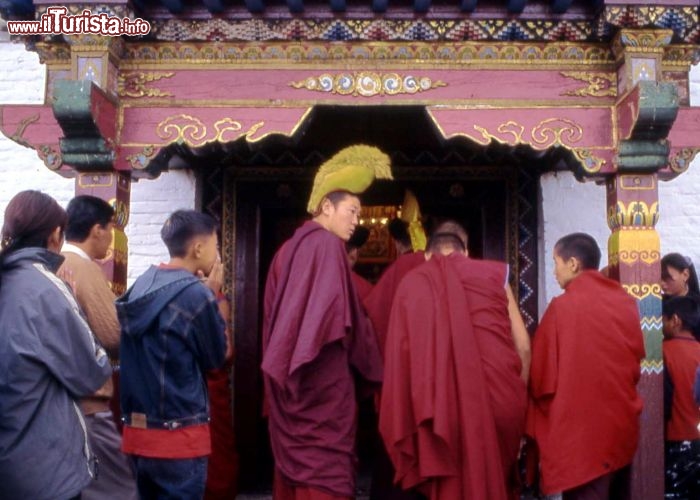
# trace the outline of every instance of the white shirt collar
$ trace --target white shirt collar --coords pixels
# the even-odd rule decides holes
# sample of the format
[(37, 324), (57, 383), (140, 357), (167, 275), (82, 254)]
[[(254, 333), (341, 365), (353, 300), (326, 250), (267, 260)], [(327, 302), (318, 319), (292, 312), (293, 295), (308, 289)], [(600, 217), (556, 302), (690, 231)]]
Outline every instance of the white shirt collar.
[(86, 252), (80, 248), (68, 242), (64, 242), (61, 252), (69, 252), (74, 253), (87, 260), (92, 260)]

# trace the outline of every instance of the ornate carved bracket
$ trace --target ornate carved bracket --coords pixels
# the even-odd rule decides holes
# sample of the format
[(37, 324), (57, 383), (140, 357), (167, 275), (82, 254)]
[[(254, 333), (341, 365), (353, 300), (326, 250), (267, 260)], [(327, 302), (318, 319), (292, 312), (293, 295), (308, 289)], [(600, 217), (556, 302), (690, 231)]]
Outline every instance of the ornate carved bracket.
[(618, 132), (619, 141), (616, 159), (617, 170), (621, 172), (645, 172), (654, 173), (668, 164), (670, 149), (667, 138), (677, 116), (679, 108), (678, 90), (675, 84), (666, 82), (640, 81), (631, 92), (616, 104), (616, 113), (619, 127)]
[(116, 122), (117, 110), (115, 105), (101, 89), (91, 82), (86, 80), (74, 81), (70, 79), (55, 82), (53, 109), (56, 118), (64, 134), (60, 141), (61, 152), (65, 163), (74, 166), (76, 170), (107, 170), (112, 168), (115, 157), (114, 146), (116, 135)]
[(0, 107), (0, 130), (7, 137), (22, 146), (34, 149), (48, 168), (68, 177), (72, 177), (72, 172), (67, 168), (63, 168), (63, 161), (58, 142), (61, 135), (61, 130), (49, 106), (35, 105), (7, 105)]

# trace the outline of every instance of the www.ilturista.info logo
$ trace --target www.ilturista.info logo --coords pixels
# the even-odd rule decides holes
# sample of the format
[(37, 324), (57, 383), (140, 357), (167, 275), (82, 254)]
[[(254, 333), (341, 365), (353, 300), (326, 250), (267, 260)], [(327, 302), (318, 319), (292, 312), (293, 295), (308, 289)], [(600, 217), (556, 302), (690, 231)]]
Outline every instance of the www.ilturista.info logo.
[(81, 14), (74, 15), (69, 14), (66, 7), (51, 6), (47, 9), (46, 13), (42, 14), (40, 20), (30, 21), (7, 21), (8, 32), (12, 35), (88, 34), (111, 36), (139, 36), (148, 34), (151, 28), (150, 23), (140, 18), (133, 19), (110, 16), (104, 13), (94, 14), (89, 10), (83, 10)]

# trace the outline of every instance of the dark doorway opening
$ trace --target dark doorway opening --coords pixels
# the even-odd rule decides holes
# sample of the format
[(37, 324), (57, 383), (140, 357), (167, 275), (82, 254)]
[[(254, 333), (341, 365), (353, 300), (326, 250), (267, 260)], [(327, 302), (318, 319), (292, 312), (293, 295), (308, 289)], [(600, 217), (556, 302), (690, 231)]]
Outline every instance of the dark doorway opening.
[(552, 157), (525, 147), (477, 146), (463, 138), (443, 141), (423, 107), (410, 106), (392, 107), (318, 107), (293, 138), (271, 136), (255, 144), (240, 142), (212, 145), (209, 153), (199, 152), (198, 159), (209, 158), (209, 170), (202, 169), (202, 206), (222, 219), (224, 255), (234, 306), (234, 328), (236, 355), (234, 374), (234, 407), (236, 434), (241, 461), (241, 492), (269, 492), (273, 472), (266, 423), (262, 416), (262, 391), (260, 338), (263, 290), (269, 264), (278, 247), (307, 216), (305, 209), (314, 174), (319, 165), (342, 147), (356, 143), (374, 144), (390, 155), (395, 181), (378, 181), (362, 196), (363, 206), (401, 205), (406, 187), (414, 191), (425, 216), (458, 219), (470, 233), (469, 249), (472, 256), (507, 261), (511, 266), (511, 279), (528, 327), (533, 329), (537, 311), (536, 228), (537, 179), (540, 170), (552, 164)]

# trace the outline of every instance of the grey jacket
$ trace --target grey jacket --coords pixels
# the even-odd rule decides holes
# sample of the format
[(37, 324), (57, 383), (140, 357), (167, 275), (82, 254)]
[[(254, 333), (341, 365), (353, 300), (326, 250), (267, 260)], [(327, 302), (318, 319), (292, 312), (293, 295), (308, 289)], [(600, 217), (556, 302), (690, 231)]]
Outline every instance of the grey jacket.
[(0, 268), (0, 499), (66, 499), (77, 495), (91, 480), (91, 462), (82, 415), (75, 401), (96, 391), (112, 373), (105, 351), (97, 344), (73, 297), (64, 283), (55, 276), (54, 272), (63, 260), (61, 256), (40, 248), (25, 248), (6, 255)]

